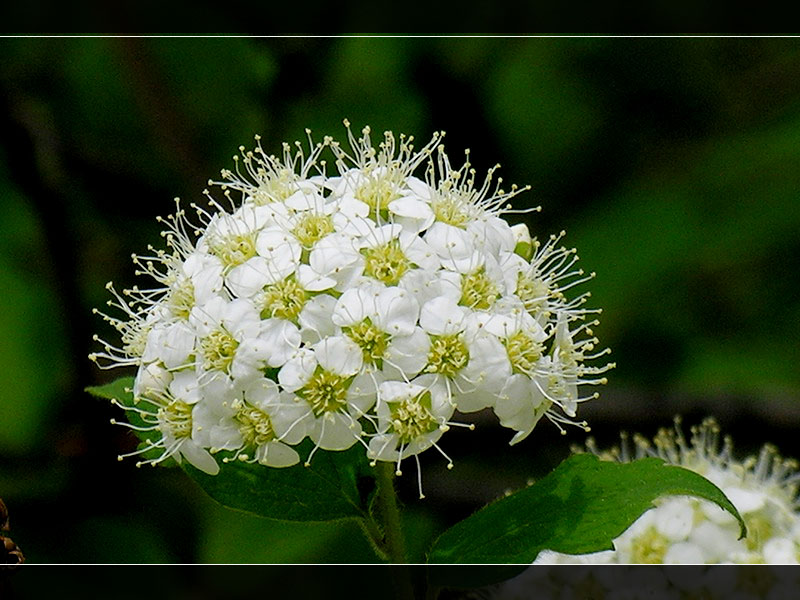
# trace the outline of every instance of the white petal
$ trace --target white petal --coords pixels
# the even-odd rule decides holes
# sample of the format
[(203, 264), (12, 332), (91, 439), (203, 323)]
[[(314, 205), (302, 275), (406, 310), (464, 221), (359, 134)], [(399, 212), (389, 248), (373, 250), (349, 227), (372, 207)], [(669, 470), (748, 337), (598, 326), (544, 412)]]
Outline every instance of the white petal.
[(153, 393), (162, 393), (169, 386), (172, 379), (172, 374), (160, 364), (155, 362), (139, 368), (133, 386), (133, 393), (136, 398)]
[(188, 439), (181, 444), (179, 451), (185, 457), (188, 462), (198, 469), (210, 475), (216, 475), (219, 471), (219, 466), (213, 457), (205, 450), (191, 440)]
[(447, 271), (432, 272), (419, 269), (414, 269), (407, 272), (399, 282), (399, 286), (413, 294), (421, 306), (428, 301), (437, 297), (444, 296), (458, 302), (461, 296), (461, 279), (460, 274)]
[(321, 275), (313, 270), (309, 265), (302, 264), (298, 266), (297, 275), (297, 280), (304, 289), (311, 292), (317, 292), (327, 290), (335, 286), (337, 282), (335, 279)]
[(355, 444), (361, 432), (361, 427), (358, 421), (353, 421), (348, 416), (338, 413), (327, 413), (314, 421), (310, 429), (309, 436), (319, 447), (325, 450), (345, 450)]
[(227, 304), (223, 315), (222, 324), (234, 337), (240, 340), (246, 337), (254, 337), (258, 335), (260, 330), (260, 317), (257, 310), (251, 301), (244, 299), (236, 299)]
[(262, 410), (268, 410), (270, 406), (279, 403), (280, 399), (280, 390), (278, 386), (274, 381), (265, 378), (261, 378), (250, 383), (244, 391), (244, 396), (248, 403)]
[(520, 412), (524, 410), (531, 412), (535, 403), (533, 392), (536, 388), (531, 382), (529, 378), (524, 375), (518, 374), (512, 374), (507, 380), (501, 392), (498, 394), (494, 404), (494, 411), (501, 423), (505, 427), (512, 427), (503, 422), (514, 417)]
[(261, 446), (257, 449), (256, 456), (257, 461), (264, 465), (277, 468), (288, 467), (298, 463), (300, 458), (296, 451), (287, 445), (277, 441), (271, 441)]
[(505, 382), (511, 375), (511, 366), (505, 349), (496, 337), (484, 334), (476, 336), (469, 345), (470, 359), (466, 370), (467, 378), (480, 388), (490, 391), (499, 391), (503, 386)]
[(284, 395), (278, 407), (271, 411), (271, 421), (276, 435), (280, 440), (289, 444), (297, 444), (305, 438), (309, 424), (313, 421), (313, 415), (307, 403), (296, 397), (288, 397)]
[(410, 196), (406, 196), (395, 200), (389, 203), (388, 208), (390, 212), (394, 215), (394, 222), (401, 225), (406, 232), (417, 234), (426, 229), (434, 222), (435, 218), (434, 214), (429, 205), (425, 202)]
[(246, 342), (238, 347), (230, 367), (230, 376), (236, 381), (237, 385), (246, 385), (250, 382), (258, 378), (262, 375), (263, 361), (259, 356), (257, 352), (251, 352), (250, 344)]
[(315, 296), (305, 304), (298, 318), (301, 328), (301, 337), (304, 342), (312, 344), (317, 342), (325, 337), (334, 335), (336, 332), (336, 327), (331, 319), (332, 314), (337, 301), (335, 297), (325, 294)]
[(384, 356), (384, 368), (387, 372), (398, 370), (406, 377), (410, 379), (417, 375), (427, 363), (427, 358), (430, 347), (430, 338), (421, 328), (416, 327), (410, 336), (393, 336)]
[(442, 259), (453, 260), (459, 260), (471, 257), (474, 251), (474, 247), (470, 235), (465, 231), (459, 228), (440, 222), (436, 222), (429, 228), (424, 237), (425, 240), (430, 246)]
[(336, 303), (331, 319), (334, 324), (341, 327), (347, 327), (355, 325), (367, 318), (375, 318), (377, 312), (376, 301), (376, 294), (374, 290), (362, 287), (346, 290)]
[(347, 391), (347, 401), (350, 413), (355, 417), (358, 418), (371, 409), (376, 402), (377, 398), (377, 387), (383, 379), (383, 375), (379, 372), (365, 372), (357, 375), (352, 381)]
[(397, 435), (389, 433), (380, 433), (371, 438), (369, 445), (369, 449), (368, 456), (373, 459), (387, 461), (395, 461), (398, 457), (397, 447), (399, 440)]
[[(412, 398), (417, 396), (425, 391), (425, 387), (417, 384), (398, 381), (385, 381), (379, 387), (379, 396), (382, 402), (388, 403), (401, 401), (405, 399)], [(385, 413), (387, 417), (389, 413)]]
[(472, 222), (468, 225), (468, 230), (473, 236), (478, 246), (483, 248), (494, 256), (498, 256), (501, 251), (509, 252), (513, 252), (516, 244), (514, 233), (508, 223), (503, 219), (496, 217), (486, 217)]
[(389, 211), (396, 215), (410, 218), (433, 221), (434, 215), (429, 203), (421, 200), (412, 196), (406, 196), (393, 200), (388, 205)]
[(300, 190), (287, 198), (282, 202), (288, 207), (297, 211), (312, 211), (322, 213), (325, 202), (324, 197), (315, 192)]
[(404, 231), (401, 235), (401, 246), (406, 257), (413, 263), (423, 270), (435, 271), (440, 268), (441, 262), (436, 252), (423, 239), (416, 235)]
[[(260, 291), (264, 286), (275, 282), (270, 275), (270, 265), (267, 260), (262, 257), (253, 257), (244, 263), (233, 268), (227, 275), (226, 280), (228, 287), (235, 296), (239, 298), (250, 298)], [(290, 273), (285, 273), (284, 277)]]
[(706, 560), (701, 562), (710, 562), (714, 563), (727, 561), (733, 553), (746, 549), (743, 540), (738, 540), (738, 526), (723, 527), (708, 521), (701, 521), (691, 532), (688, 541), (701, 548)]
[(370, 213), (370, 209), (368, 205), (351, 197), (343, 197), (336, 202), (337, 211), (333, 214), (336, 230), (351, 233), (348, 229), (348, 225), (352, 226), (356, 230), (360, 230), (364, 222), (368, 221), (367, 217)]
[(164, 364), (169, 369), (178, 368), (187, 364), (189, 356), (194, 352), (195, 340), (194, 332), (183, 322), (179, 322), (167, 327), (161, 338), (161, 345), (159, 351), (159, 357)]
[(313, 347), (318, 363), (323, 369), (342, 376), (354, 375), (360, 370), (363, 363), (363, 354), (358, 345), (345, 336), (335, 336), (324, 339)]
[(220, 296), (215, 296), (207, 302), (199, 306), (195, 306), (190, 313), (189, 321), (190, 325), (196, 329), (198, 335), (204, 336), (217, 328), (222, 321), (228, 301)]
[(506, 289), (516, 292), (519, 279), (520, 273), (527, 273), (531, 267), (522, 257), (514, 253), (501, 253), (498, 259), (499, 266), (502, 271)]
[(480, 250), (474, 250), (473, 253), (463, 257), (457, 257), (441, 258), (441, 266), (446, 269), (454, 271), (458, 273), (465, 274), (473, 273), (482, 267), (490, 257), (484, 252)]
[(283, 365), (278, 374), (278, 380), (285, 391), (292, 392), (304, 386), (311, 378), (317, 365), (317, 362), (313, 352), (307, 349), (300, 349)]
[(418, 318), (420, 309), (418, 303), (412, 294), (398, 287), (389, 287), (382, 289), (374, 300), (376, 319), (375, 325), (382, 331), (395, 335), (408, 335), (413, 332)]
[(190, 404), (195, 404), (201, 399), (200, 386), (197, 374), (193, 371), (180, 371), (175, 374), (169, 387), (170, 392), (174, 398)]
[[(224, 422), (212, 427), (208, 435), (208, 447), (221, 450), (234, 450), (243, 446), (244, 440), (237, 423), (233, 422), (231, 418)], [(201, 437), (196, 438), (198, 442), (203, 438)]]
[(235, 389), (229, 377), (220, 372), (214, 373), (203, 373), (203, 384), (201, 389), (202, 397), (202, 405), (207, 406), (211, 406), (214, 411), (221, 415), (228, 415), (231, 411), (229, 404), (235, 395)]
[(405, 457), (414, 455), (424, 451), (431, 447), (436, 442), (440, 439), (443, 434), (442, 429), (437, 429), (433, 431), (419, 436), (410, 442), (403, 451), (403, 456)]
[(256, 249), (259, 255), (265, 258), (273, 267), (279, 271), (283, 271), (290, 268), (292, 273), (299, 262), (302, 250), (300, 243), (295, 237), (280, 228), (270, 228), (260, 232), (256, 241)]
[(195, 301), (200, 304), (207, 302), (212, 297), (222, 289), (223, 283), (223, 266), (220, 260), (216, 257), (204, 254), (196, 253), (187, 258), (183, 266), (184, 272), (191, 278), (194, 289)]
[(395, 224), (387, 224), (376, 228), (369, 236), (364, 236), (363, 247), (368, 248), (373, 248), (383, 246), (387, 244), (394, 239), (398, 238), (403, 231), (402, 226)]
[(344, 235), (333, 233), (318, 241), (309, 257), (309, 264), (317, 274), (334, 277), (336, 272), (350, 266), (357, 261), (360, 255), (353, 246), (352, 239)]
[(261, 333), (258, 339), (263, 348), (267, 363), (271, 367), (279, 367), (285, 364), (301, 345), (301, 333), (294, 324), (282, 319), (272, 318), (261, 322)]
[(429, 204), (430, 204), (432, 196), (434, 192), (432, 188), (424, 181), (414, 176), (408, 176), (405, 182), (407, 187), (413, 195)]
[(524, 223), (521, 223), (514, 225), (510, 228), (513, 235), (515, 243), (521, 243), (529, 245), (532, 245), (533, 243), (528, 226)]
[(458, 306), (453, 300), (443, 297), (439, 297), (431, 300), (423, 305), (421, 310), (419, 322), (421, 327), (427, 332), (433, 335), (448, 335), (460, 332), (464, 329), (465, 323), (466, 310), (462, 307)]

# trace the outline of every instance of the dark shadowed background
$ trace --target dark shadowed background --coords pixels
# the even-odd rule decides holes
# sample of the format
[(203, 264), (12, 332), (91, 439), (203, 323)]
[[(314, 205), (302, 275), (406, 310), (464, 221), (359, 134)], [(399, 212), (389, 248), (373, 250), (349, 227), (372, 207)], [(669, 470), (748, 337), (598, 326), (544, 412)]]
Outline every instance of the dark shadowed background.
[[(600, 398), (581, 407), (601, 444), (614, 442), (621, 428), (651, 435), (680, 412), (689, 424), (714, 414), (743, 454), (773, 441), (785, 455), (800, 457), (800, 235), (800, 39), (177, 39), (0, 39), (0, 494), (10, 510), (13, 537), (31, 562), (338, 562), (374, 560), (358, 529), (347, 524), (292, 524), (259, 519), (219, 507), (178, 469), (136, 469), (132, 461), (117, 463), (116, 455), (133, 445), (128, 432), (107, 422), (118, 412), (81, 390), (126, 373), (98, 371), (85, 357), (95, 348), (91, 334), (106, 331), (90, 309), (106, 302), (106, 280), (125, 288), (135, 282), (130, 255), (160, 241), (155, 216), (171, 212), (173, 196), (199, 201), (207, 180), (233, 164), (230, 156), (260, 133), (266, 151), (279, 151), (281, 141), (304, 138), (303, 128), (344, 138), (341, 121), (412, 134), (423, 144), (435, 130), (446, 130), (446, 148), (456, 164), (466, 147), (480, 173), (500, 161), (505, 182), (533, 185), (515, 205), (544, 207), (526, 220), (538, 237), (567, 229), (567, 243), (578, 248), (584, 268), (595, 271), (592, 305), (605, 309), (597, 333), (618, 364)], [(434, 452), (423, 456), (426, 501), (417, 500), (413, 470), (400, 482), (415, 556), (440, 529), (499, 495), (547, 472), (586, 436), (575, 427), (565, 437), (544, 421), (524, 443), (512, 448), (491, 415), (476, 415), (477, 431), (454, 431), (442, 441), (457, 465), (450, 473)]]

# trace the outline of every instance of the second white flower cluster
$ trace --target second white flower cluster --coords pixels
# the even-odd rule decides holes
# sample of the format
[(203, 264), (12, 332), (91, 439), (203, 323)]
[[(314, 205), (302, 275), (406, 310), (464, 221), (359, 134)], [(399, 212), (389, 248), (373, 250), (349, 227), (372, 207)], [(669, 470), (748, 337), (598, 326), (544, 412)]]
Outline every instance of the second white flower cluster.
[[(136, 365), (133, 410), (157, 436), (137, 452), (156, 451), (146, 462), (157, 463), (172, 455), (214, 475), (219, 468), (215, 455), (282, 468), (301, 461), (294, 446), (308, 436), (316, 449), (338, 451), (360, 442), (371, 460), (400, 462), (433, 446), (453, 424), (454, 413), (493, 408), (501, 424), (515, 431), (511, 444), (526, 438), (544, 414), (557, 423), (573, 423), (578, 403), (595, 395), (580, 396), (579, 385), (604, 383), (600, 374), (612, 365), (592, 367), (584, 363), (599, 356), (584, 305), (588, 293), (569, 300), (563, 292), (590, 277), (575, 267), (576, 251), (559, 246), (561, 235), (541, 244), (532, 240), (525, 225), (511, 226), (501, 217), (517, 189), (507, 193), (492, 184), (492, 171), (479, 188), (469, 162), (452, 169), (438, 136), (416, 153), (409, 139), (386, 134), (378, 148), (373, 148), (368, 129), (357, 139), (348, 132), (349, 150), (329, 138), (304, 150), (286, 145), (281, 157), (242, 150), (235, 172), (223, 171), (223, 190), (231, 205), (225, 209), (209, 196), (210, 208), (195, 207), (200, 223), (188, 221), (182, 208), (165, 221), (167, 248), (133, 260), (157, 284), (114, 293), (112, 305), (124, 313), (122, 318), (103, 315), (121, 334), (122, 344), (104, 343), (104, 351), (91, 356), (105, 366)], [(320, 155), (327, 147), (334, 153), (337, 175), (328, 176)], [(412, 173), (425, 164), (423, 179)], [(242, 194), (234, 203), (231, 192)]]

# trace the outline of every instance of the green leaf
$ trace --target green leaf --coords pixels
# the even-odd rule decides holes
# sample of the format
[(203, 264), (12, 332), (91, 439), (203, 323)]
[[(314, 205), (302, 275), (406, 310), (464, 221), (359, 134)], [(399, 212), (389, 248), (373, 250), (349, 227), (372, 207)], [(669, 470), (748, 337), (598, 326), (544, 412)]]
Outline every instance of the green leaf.
[[(132, 389), (134, 382), (134, 377), (122, 377), (110, 383), (100, 386), (92, 386), (84, 389), (95, 397), (115, 401), (123, 407), (131, 407), (135, 406)], [(136, 411), (126, 410), (125, 415), (126, 420), (131, 424), (140, 427), (149, 425), (141, 417)], [(156, 440), (160, 434), (154, 431), (146, 431), (132, 430), (138, 438), (144, 441), (150, 439)]]
[[(350, 518), (367, 518), (358, 486), (359, 478), (371, 472), (361, 445), (357, 445), (349, 450), (340, 452), (319, 451), (315, 454), (309, 468), (300, 464), (286, 468), (275, 468), (236, 461), (224, 464), (222, 452), (217, 458), (221, 471), (214, 476), (203, 473), (185, 462), (181, 466), (210, 496), (225, 506), (269, 518), (290, 521), (327, 521)], [(117, 401), (124, 406), (133, 406), (133, 377), (125, 377), (105, 385), (85, 389), (96, 397)], [(307, 440), (296, 448), (301, 456), (308, 456), (314, 444)], [(136, 412), (128, 411), (126, 415), (131, 425), (144, 425)], [(144, 440), (154, 433), (136, 432)]]
[[(585, 554), (614, 548), (611, 542), (630, 526), (658, 498), (665, 495), (689, 495), (705, 499), (715, 503), (735, 516), (740, 524), (742, 537), (746, 534), (745, 524), (735, 507), (715, 485), (696, 473), (679, 467), (667, 465), (659, 458), (647, 458), (628, 463), (605, 462), (590, 454), (578, 454), (564, 461), (557, 469), (535, 484), (485, 507), (443, 533), (434, 544), (429, 556), (430, 563), (531, 563), (543, 549), (547, 549), (570, 554)], [(453, 585), (452, 580), (441, 584)]]
[(110, 383), (100, 386), (89, 386), (84, 390), (96, 397), (109, 400), (116, 400), (126, 406), (133, 406), (133, 398), (132, 389), (134, 382), (134, 377), (122, 377)]
[[(359, 478), (368, 468), (362, 447), (357, 445), (347, 451), (337, 452), (320, 451), (315, 454), (310, 466), (306, 467), (301, 464), (286, 468), (274, 468), (237, 461), (223, 463), (220, 459), (220, 472), (214, 476), (208, 475), (184, 463), (183, 468), (210, 496), (225, 506), (269, 518), (290, 521), (327, 521), (350, 518), (367, 518), (357, 485)], [(308, 440), (297, 448), (302, 457), (307, 455), (312, 445)]]

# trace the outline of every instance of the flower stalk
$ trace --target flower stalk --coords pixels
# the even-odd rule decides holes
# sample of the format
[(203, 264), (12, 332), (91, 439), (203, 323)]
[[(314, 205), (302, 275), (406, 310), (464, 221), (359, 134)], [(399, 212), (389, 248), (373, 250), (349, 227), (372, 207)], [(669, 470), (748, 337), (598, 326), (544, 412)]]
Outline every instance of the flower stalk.
[[(407, 557), (400, 513), (394, 481), (395, 472), (392, 463), (381, 462), (377, 464), (375, 468), (377, 488), (377, 508), (383, 531), (383, 538), (382, 542), (390, 561), (396, 564), (407, 564)], [(391, 570), (394, 581), (395, 594), (398, 600), (413, 600), (415, 597), (410, 568), (395, 568)]]
[(391, 463), (382, 462), (376, 465), (377, 501), (384, 532), (384, 541), (390, 560), (395, 563), (406, 563), (407, 559), (400, 515), (394, 483), (394, 469)]

